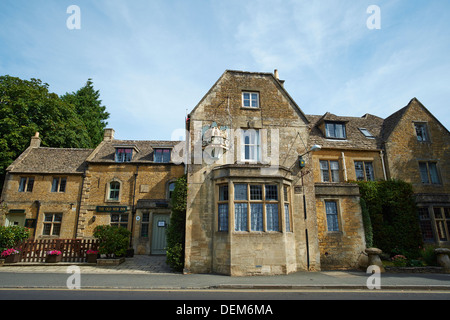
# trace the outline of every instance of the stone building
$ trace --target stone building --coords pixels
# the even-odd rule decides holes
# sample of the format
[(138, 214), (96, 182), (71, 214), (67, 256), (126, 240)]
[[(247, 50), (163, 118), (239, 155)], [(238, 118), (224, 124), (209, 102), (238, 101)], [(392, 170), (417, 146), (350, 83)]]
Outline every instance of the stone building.
[[(187, 272), (211, 272), (235, 275), (262, 274), (283, 274), (301, 270), (321, 270), (321, 259), (319, 237), (324, 221), (317, 216), (313, 166), (308, 140), (311, 122), (285, 90), (283, 81), (279, 80), (277, 73), (256, 73), (227, 70), (213, 86), (189, 115), (188, 125), (190, 152), (190, 161), (187, 167), (188, 181), (188, 205), (186, 227), (186, 254), (185, 267)], [(345, 251), (350, 249), (349, 255), (365, 248), (364, 237), (360, 235), (361, 225), (357, 225), (354, 232), (348, 229), (347, 242), (355, 242), (354, 247), (341, 248), (341, 252), (345, 257)], [(348, 187), (352, 200), (357, 198), (358, 190), (353, 187)], [(360, 222), (360, 210), (354, 207), (355, 223)], [(358, 205), (355, 199), (351, 206)]]
[(382, 139), (387, 176), (391, 178), (401, 179), (412, 184), (418, 206), (420, 222), (424, 241), (442, 245), (450, 245), (450, 133), (422, 104), (418, 99), (413, 98), (407, 105), (384, 120), (382, 132)]
[(359, 117), (351, 117), (337, 116), (328, 112), (322, 116), (308, 115), (311, 125), (309, 140), (310, 145), (321, 145), (321, 150), (312, 153), (312, 163), (315, 188), (317, 218), (319, 227), (318, 234), (322, 269), (351, 268), (357, 266), (361, 252), (365, 250), (364, 232), (361, 213), (359, 188), (357, 184), (350, 182), (361, 180), (381, 180), (386, 178), (380, 139), (380, 135), (383, 122), (382, 118), (369, 114)]
[(94, 149), (41, 148), (38, 134), (32, 138), (30, 146), (8, 167), (2, 195), (3, 204), (6, 204), (5, 214), (0, 216), (3, 225), (18, 225), (30, 227), (33, 239), (60, 238), (92, 238), (95, 225), (117, 225), (129, 229), (132, 233), (130, 244), (137, 254), (165, 254), (166, 229), (170, 216), (170, 196), (175, 186), (174, 181), (184, 174), (184, 165), (174, 164), (171, 158), (172, 149), (179, 141), (142, 141), (114, 140), (114, 129), (105, 129), (105, 139)]

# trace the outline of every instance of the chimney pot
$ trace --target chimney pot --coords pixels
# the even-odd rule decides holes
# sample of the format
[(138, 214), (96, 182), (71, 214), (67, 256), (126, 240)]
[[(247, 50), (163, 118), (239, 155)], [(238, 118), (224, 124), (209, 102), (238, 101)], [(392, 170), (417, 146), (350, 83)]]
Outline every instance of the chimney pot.
[(114, 138), (114, 133), (115, 133), (114, 129), (110, 128), (108, 128), (104, 130), (104, 139), (102, 140), (113, 140)]
[(279, 76), (278, 71), (276, 68), (274, 71), (274, 75), (277, 80), (279, 80)]

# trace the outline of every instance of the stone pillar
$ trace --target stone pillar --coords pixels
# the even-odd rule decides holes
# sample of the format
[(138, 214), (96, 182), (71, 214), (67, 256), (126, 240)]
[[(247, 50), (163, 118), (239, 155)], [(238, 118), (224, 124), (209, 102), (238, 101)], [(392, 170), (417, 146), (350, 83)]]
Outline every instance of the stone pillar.
[(375, 265), (379, 267), (380, 268), (380, 272), (385, 272), (385, 269), (379, 256), (382, 252), (383, 251), (377, 248), (368, 248), (364, 250), (368, 255), (368, 266)]
[(450, 249), (446, 248), (437, 248), (436, 247), (435, 252), (437, 256), (437, 261), (439, 265), (443, 267), (444, 274), (445, 273), (450, 273), (450, 259), (449, 257), (450, 253)]

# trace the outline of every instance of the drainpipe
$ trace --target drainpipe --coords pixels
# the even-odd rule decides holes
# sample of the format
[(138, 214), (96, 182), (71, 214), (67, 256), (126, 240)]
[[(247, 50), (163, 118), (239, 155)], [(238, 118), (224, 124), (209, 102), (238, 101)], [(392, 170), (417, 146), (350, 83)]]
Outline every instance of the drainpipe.
[(387, 180), (387, 176), (386, 171), (384, 159), (384, 154), (383, 150), (380, 150), (380, 156), (382, 163), (383, 170), (384, 176), (384, 180)]
[(344, 174), (344, 181), (347, 181), (347, 170), (346, 165), (344, 152), (341, 152), (342, 162)]
[(85, 170), (82, 175), (81, 187), (80, 188), (77, 204), (76, 216), (76, 220), (74, 233), (74, 237), (76, 240), (78, 233), (78, 226), (79, 222), (80, 210), (82, 200), (82, 196), (86, 175)]
[(129, 244), (130, 250), (133, 249), (133, 239), (134, 227), (134, 223), (136, 211), (135, 200), (136, 194), (136, 190), (137, 178), (139, 170), (139, 165), (136, 165), (136, 171), (134, 175), (134, 186), (133, 191), (132, 208), (132, 212), (131, 229), (130, 242)]
[(33, 239), (35, 239), (36, 234), (36, 230), (38, 226), (38, 220), (40, 211), (41, 203), (39, 200), (37, 200), (34, 202), (37, 206), (36, 221), (35, 227), (33, 233)]

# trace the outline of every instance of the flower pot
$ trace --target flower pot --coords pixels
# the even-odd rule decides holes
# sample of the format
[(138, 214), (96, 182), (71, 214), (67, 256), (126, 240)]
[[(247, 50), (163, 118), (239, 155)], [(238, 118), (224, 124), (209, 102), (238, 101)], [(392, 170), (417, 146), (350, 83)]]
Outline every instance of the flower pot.
[(6, 257), (5, 258), (5, 263), (16, 263), (20, 261), (21, 259), (21, 254), (13, 254), (11, 255), (10, 255)]
[(97, 260), (98, 254), (89, 254), (85, 255), (87, 256), (87, 263), (97, 263)]
[(45, 260), (46, 263), (56, 263), (61, 262), (62, 258), (62, 255), (47, 255), (46, 259)]

